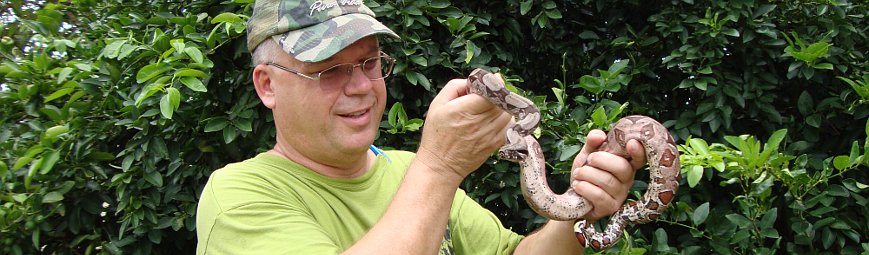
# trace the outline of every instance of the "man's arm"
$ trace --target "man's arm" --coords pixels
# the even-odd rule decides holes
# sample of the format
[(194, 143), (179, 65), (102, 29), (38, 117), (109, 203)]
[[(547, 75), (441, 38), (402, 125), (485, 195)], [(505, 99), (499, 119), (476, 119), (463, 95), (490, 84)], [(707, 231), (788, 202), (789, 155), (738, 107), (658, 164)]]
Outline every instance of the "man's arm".
[[(629, 161), (621, 157), (605, 152), (596, 152), (607, 136), (601, 130), (594, 130), (587, 135), (587, 142), (574, 161), (572, 175), (574, 180), (571, 185), (575, 192), (588, 200), (595, 207), (582, 218), (590, 221), (594, 221), (603, 217), (610, 215), (622, 207), (633, 181), (634, 171), (645, 165), (645, 158), (644, 151), (639, 142), (633, 140), (628, 143), (628, 152), (633, 160)], [(513, 254), (581, 254), (585, 248), (575, 239), (574, 221), (556, 221), (550, 220), (547, 224), (524, 239)]]
[(448, 220), (451, 205), (457, 189), (462, 180), (481, 165), (490, 156), (492, 152), (503, 144), (506, 127), (512, 117), (478, 95), (467, 95), (467, 80), (454, 80), (449, 82), (433, 101), (430, 107), (423, 131), (423, 135), (417, 155), (409, 167), (402, 183), (394, 198), (381, 220), (358, 242), (345, 252), (345, 254), (435, 254), (439, 249)]

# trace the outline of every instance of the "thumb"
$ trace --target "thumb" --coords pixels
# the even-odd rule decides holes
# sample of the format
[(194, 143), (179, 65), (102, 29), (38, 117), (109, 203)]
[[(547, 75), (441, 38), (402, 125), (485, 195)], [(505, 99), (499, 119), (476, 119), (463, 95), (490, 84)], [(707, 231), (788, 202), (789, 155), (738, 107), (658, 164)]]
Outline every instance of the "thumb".
[(580, 167), (584, 166), (590, 153), (597, 151), (606, 139), (606, 134), (602, 130), (596, 129), (589, 132), (586, 137), (586, 143), (581, 150), (573, 162), (572, 169), (576, 169)]
[(441, 91), (437, 94), (435, 98), (431, 101), (430, 108), (436, 108), (445, 104), (461, 96), (467, 95), (468, 93), (469, 84), (467, 79), (453, 79), (448, 82)]

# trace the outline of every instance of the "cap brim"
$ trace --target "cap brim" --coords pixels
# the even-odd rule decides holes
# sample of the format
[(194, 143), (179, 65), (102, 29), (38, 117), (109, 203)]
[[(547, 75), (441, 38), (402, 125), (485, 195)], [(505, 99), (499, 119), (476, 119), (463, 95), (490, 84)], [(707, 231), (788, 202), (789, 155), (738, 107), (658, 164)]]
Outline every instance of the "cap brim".
[(357, 13), (339, 16), (324, 22), (306, 28), (275, 35), (271, 37), (282, 47), (284, 51), (298, 60), (305, 62), (318, 62), (327, 59), (353, 43), (361, 39), (372, 35), (381, 34), (389, 35), (396, 38), (400, 38), (397, 34), (369, 15)]

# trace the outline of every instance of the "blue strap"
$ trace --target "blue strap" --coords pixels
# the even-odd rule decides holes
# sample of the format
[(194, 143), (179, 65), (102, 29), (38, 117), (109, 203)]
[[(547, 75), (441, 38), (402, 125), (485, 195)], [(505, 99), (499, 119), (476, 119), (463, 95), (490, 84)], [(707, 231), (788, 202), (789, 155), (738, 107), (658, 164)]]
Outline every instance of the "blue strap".
[(390, 163), (391, 163), (391, 159), (380, 149), (378, 148), (374, 145), (370, 145), (370, 149), (376, 156), (381, 155)]

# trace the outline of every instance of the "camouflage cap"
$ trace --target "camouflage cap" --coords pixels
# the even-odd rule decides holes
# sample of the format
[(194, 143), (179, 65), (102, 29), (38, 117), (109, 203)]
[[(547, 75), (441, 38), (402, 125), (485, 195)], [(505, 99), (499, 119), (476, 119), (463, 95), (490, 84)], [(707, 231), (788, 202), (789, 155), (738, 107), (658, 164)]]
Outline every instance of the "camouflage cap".
[(398, 38), (396, 34), (374, 18), (374, 13), (368, 7), (363, 4), (363, 0), (257, 0), (254, 5), (253, 13), (248, 22), (248, 33), (247, 37), (248, 49), (251, 53), (261, 43), (270, 37), (276, 41), (288, 54), (301, 61), (308, 62), (317, 62), (328, 58), (358, 40), (371, 35), (380, 34), (386, 34)]

